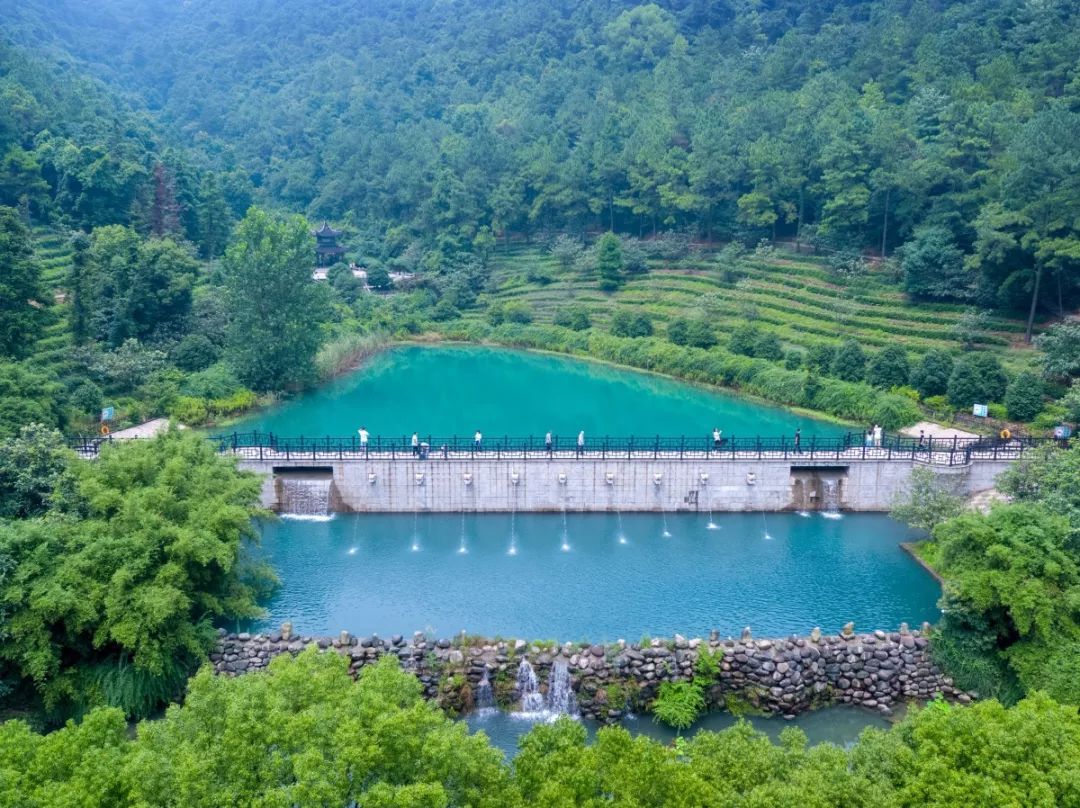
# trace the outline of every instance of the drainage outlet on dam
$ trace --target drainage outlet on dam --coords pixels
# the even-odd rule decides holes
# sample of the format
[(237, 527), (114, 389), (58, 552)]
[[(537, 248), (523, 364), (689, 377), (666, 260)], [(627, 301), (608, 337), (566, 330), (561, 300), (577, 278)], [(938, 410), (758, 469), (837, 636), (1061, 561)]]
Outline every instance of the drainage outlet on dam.
[(844, 493), (848, 475), (848, 466), (817, 466), (807, 467), (791, 466), (791, 509), (799, 511), (822, 511), (828, 513), (838, 513), (843, 509)]
[(327, 466), (311, 466), (309, 467), (274, 467), (272, 471), (276, 501), (276, 510), (280, 513), (309, 516), (324, 516), (329, 514), (333, 508), (335, 497), (333, 470)]

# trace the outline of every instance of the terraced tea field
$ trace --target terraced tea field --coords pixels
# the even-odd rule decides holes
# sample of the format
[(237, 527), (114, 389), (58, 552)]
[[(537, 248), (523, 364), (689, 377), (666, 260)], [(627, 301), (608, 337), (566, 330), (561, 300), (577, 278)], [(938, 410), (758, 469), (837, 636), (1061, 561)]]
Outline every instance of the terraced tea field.
[[(588, 308), (594, 327), (606, 328), (613, 311), (620, 306), (649, 313), (657, 333), (663, 335), (666, 323), (679, 316), (705, 317), (713, 323), (722, 345), (734, 329), (750, 320), (762, 330), (775, 333), (787, 349), (805, 349), (816, 342), (837, 343), (850, 336), (870, 350), (898, 341), (916, 355), (937, 347), (957, 353), (964, 348), (955, 330), (967, 307), (947, 304), (909, 304), (898, 285), (878, 270), (846, 285), (839, 283), (821, 258), (779, 252), (765, 260), (751, 257), (735, 267), (722, 267), (714, 256), (677, 262), (652, 262), (649, 272), (631, 279), (613, 295), (600, 291), (595, 278), (584, 278), (572, 270), (564, 271), (556, 260), (538, 248), (511, 246), (493, 258), (493, 291), (483, 297), (490, 301), (524, 300), (531, 306), (535, 322), (550, 323), (558, 310), (574, 303)], [(978, 339), (978, 347), (998, 353), (1005, 365), (1014, 370), (1031, 366), (1036, 353), (1022, 344), (1023, 322), (994, 315)], [(551, 278), (550, 284), (530, 282), (526, 276)], [(484, 317), (482, 310), (468, 316)]]

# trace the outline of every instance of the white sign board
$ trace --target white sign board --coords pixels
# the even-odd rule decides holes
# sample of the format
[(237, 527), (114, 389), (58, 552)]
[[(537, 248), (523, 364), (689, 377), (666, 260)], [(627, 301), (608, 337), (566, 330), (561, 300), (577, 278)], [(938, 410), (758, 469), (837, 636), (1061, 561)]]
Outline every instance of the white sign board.
[(988, 405), (984, 404), (973, 404), (973, 415), (977, 417), (988, 417)]

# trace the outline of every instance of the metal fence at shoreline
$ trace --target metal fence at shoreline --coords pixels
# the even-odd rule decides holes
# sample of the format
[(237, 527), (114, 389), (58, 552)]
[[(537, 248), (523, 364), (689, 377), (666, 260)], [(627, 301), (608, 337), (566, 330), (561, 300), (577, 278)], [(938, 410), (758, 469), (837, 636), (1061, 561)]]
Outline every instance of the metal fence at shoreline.
[[(252, 431), (213, 435), (222, 452), (253, 460), (280, 461), (313, 461), (383, 459), (423, 460), (576, 459), (739, 460), (772, 459), (816, 461), (913, 460), (936, 465), (966, 465), (974, 460), (1016, 459), (1029, 448), (1052, 439), (1024, 437), (990, 438), (913, 438), (891, 433), (883, 436), (880, 444), (867, 444), (864, 434), (850, 432), (838, 437), (805, 436), (797, 444), (794, 437), (723, 436), (718, 444), (710, 435), (670, 437), (587, 437), (579, 447), (576, 435), (568, 438), (553, 435), (549, 445), (543, 436), (513, 437), (509, 436), (485, 437), (478, 444), (471, 438), (459, 436), (419, 436), (415, 447), (410, 436), (391, 437), (373, 436), (363, 445), (358, 434), (347, 437), (281, 436), (273, 433)], [(109, 439), (72, 441), (73, 448), (85, 456), (94, 456)]]

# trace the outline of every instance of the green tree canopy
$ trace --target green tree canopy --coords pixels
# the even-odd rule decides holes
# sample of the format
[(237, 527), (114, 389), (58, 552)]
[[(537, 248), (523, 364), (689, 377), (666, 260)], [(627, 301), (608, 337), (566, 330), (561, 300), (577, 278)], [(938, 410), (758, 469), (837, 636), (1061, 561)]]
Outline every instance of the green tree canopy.
[(49, 302), (40, 281), (40, 269), (33, 256), (33, 248), (29, 231), (23, 223), (17, 211), (8, 207), (0, 207), (0, 357), (18, 358), (29, 353), (42, 330), (45, 320), (45, 308)]
[(0, 524), (0, 549), (14, 561), (14, 569), (0, 592), (0, 600), (9, 605), (8, 640), (0, 646), (0, 661), (38, 689), (49, 708), (62, 711), (99, 704), (113, 704), (139, 716), (175, 694), (192, 668), (200, 662), (217, 637), (212, 622), (221, 617), (247, 618), (260, 614), (255, 600), (262, 582), (271, 580), (266, 569), (256, 564), (245, 570), (244, 546), (255, 537), (251, 520), (258, 510), (260, 484), (254, 475), (237, 471), (234, 461), (218, 456), (210, 443), (197, 435), (173, 430), (153, 439), (105, 447), (96, 462), (71, 462), (75, 483), (73, 500), (43, 517)]
[(237, 226), (234, 241), (226, 251), (223, 270), (230, 314), (227, 355), (242, 382), (255, 390), (279, 390), (302, 385), (312, 380), (315, 372), (314, 358), (321, 341), (318, 324), (323, 314), (323, 301), (312, 279), (314, 241), (306, 220), (299, 216), (277, 217), (254, 207)]

